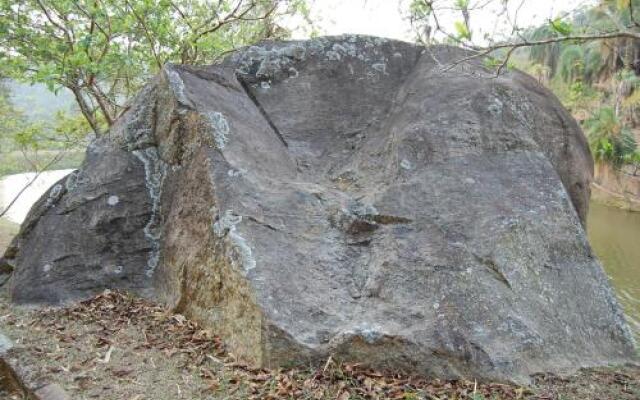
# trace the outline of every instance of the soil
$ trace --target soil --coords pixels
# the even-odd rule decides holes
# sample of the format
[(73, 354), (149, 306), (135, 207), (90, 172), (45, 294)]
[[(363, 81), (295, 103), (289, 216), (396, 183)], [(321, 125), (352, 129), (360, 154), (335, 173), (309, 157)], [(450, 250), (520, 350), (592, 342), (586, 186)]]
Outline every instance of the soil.
[[(236, 361), (233, 355), (225, 352), (223, 343), (213, 332), (201, 328), (181, 315), (171, 313), (160, 306), (124, 293), (107, 291), (93, 299), (62, 308), (38, 310), (9, 306), (5, 291), (0, 291), (0, 327), (17, 345), (12, 353), (35, 379), (59, 384), (75, 399), (167, 400), (172, 399), (360, 399), (564, 399), (623, 399), (640, 399), (640, 367), (584, 370), (570, 377), (536, 376), (532, 386), (527, 388), (502, 384), (467, 381), (444, 381), (377, 372), (357, 365), (337, 363), (330, 359), (318, 368), (287, 370), (253, 369)], [(20, 399), (20, 395), (0, 391), (0, 398)]]

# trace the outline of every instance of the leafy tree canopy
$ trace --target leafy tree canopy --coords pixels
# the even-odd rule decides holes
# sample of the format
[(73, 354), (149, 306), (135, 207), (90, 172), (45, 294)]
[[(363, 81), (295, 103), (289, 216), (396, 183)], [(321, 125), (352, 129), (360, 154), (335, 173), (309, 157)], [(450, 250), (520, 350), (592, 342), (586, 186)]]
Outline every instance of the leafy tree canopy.
[[(427, 43), (449, 43), (468, 49), (470, 54), (443, 67), (450, 69), (461, 63), (475, 59), (482, 59), (489, 72), (493, 71), (498, 74), (515, 63), (537, 77), (540, 82), (549, 85), (569, 109), (584, 122), (583, 127), (588, 135), (593, 155), (597, 160), (621, 167), (626, 164), (636, 165), (635, 172), (640, 168), (640, 153), (634, 136), (640, 129), (640, 0), (601, 0), (585, 5), (576, 4), (576, 8), (549, 19), (537, 26), (529, 26), (526, 18), (517, 19), (525, 3), (535, 3), (535, 0), (411, 0), (409, 7), (410, 19), (419, 41)], [(473, 25), (479, 16), (489, 13), (495, 20), (495, 24), (509, 27), (505, 33), (479, 37), (480, 28)], [(517, 58), (516, 62), (510, 62), (511, 58)]]
[(0, 0), (0, 76), (35, 83), (45, 83), (53, 92), (65, 86), (73, 93), (82, 114), (95, 134), (103, 133), (124, 109), (124, 102), (153, 74), (166, 63), (197, 64), (210, 63), (232, 49), (266, 38), (281, 38), (289, 33), (277, 24), (280, 17), (294, 14), (308, 16), (306, 0), (21, 0)]

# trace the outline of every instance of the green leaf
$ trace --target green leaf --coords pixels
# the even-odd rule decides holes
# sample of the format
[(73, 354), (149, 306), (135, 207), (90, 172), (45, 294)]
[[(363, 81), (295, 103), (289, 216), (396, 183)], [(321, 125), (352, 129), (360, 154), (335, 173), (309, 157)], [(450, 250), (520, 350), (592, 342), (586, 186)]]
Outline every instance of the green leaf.
[(570, 35), (573, 29), (571, 24), (569, 22), (565, 21), (560, 18), (555, 18), (557, 19), (551, 20), (549, 21), (550, 27), (556, 32), (564, 36), (566, 36)]
[[(128, 99), (167, 62), (197, 64), (211, 63), (219, 55), (232, 49), (267, 39), (286, 38), (290, 33), (279, 26), (271, 11), (275, 4), (278, 8), (277, 15), (309, 15), (308, 0), (270, 0), (242, 1), (235, 14), (245, 17), (225, 20), (238, 4), (238, 0), (203, 1), (199, 0), (108, 0), (94, 1), (48, 0), (44, 1), (26, 0), (0, 0), (0, 35), (3, 39), (0, 51), (0, 76), (44, 84), (53, 92), (64, 86), (79, 91), (78, 101), (85, 100), (95, 105), (99, 96), (107, 96), (109, 108), (86, 112), (85, 117), (97, 127), (106, 120), (104, 112), (114, 121)], [(55, 18), (52, 24), (48, 15), (65, 16), (69, 18)], [(222, 22), (222, 28), (215, 30), (210, 29)], [(105, 92), (97, 95), (96, 87)], [(22, 134), (22, 140), (32, 136)]]
[(431, 15), (432, 11), (431, 7), (423, 0), (413, 0), (410, 6), (410, 14), (415, 18), (422, 19), (426, 18)]
[(455, 21), (454, 24), (455, 29), (457, 38), (461, 40), (471, 40), (471, 33), (468, 28), (466, 24), (462, 21)]
[(469, 0), (456, 0), (455, 2), (455, 6), (460, 10), (464, 10), (468, 9), (469, 5)]

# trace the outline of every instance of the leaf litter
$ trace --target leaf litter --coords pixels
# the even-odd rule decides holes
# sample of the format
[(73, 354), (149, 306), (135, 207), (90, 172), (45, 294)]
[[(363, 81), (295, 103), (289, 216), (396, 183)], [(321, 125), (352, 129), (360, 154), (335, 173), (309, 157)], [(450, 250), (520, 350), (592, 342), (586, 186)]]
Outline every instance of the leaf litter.
[[(584, 370), (568, 378), (545, 375), (536, 376), (532, 387), (528, 388), (497, 383), (480, 383), (468, 380), (448, 381), (373, 370), (358, 364), (340, 363), (330, 357), (322, 366), (296, 369), (260, 369), (245, 365), (225, 350), (223, 341), (210, 329), (204, 329), (184, 316), (172, 313), (162, 306), (123, 292), (108, 290), (90, 299), (62, 308), (35, 310), (11, 307), (4, 294), (0, 299), (0, 320), (3, 330), (18, 346), (17, 356), (23, 366), (28, 366), (30, 375), (44, 381), (60, 383), (74, 399), (113, 399), (136, 400), (195, 399), (302, 399), (326, 400), (377, 399), (429, 400), (538, 399), (542, 400), (579, 399), (640, 399), (640, 369), (632, 367)], [(19, 399), (18, 395), (4, 394), (8, 399)]]

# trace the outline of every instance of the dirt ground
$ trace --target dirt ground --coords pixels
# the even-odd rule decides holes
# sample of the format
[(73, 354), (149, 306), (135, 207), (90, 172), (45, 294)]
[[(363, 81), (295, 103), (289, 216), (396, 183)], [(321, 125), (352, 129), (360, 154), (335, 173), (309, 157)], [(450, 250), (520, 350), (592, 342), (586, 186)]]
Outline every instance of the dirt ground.
[[(5, 291), (0, 291), (0, 327), (18, 345), (14, 353), (33, 377), (61, 385), (75, 399), (173, 400), (178, 399), (427, 399), (497, 399), (556, 399), (561, 400), (640, 399), (640, 369), (633, 367), (584, 371), (565, 379), (552, 376), (536, 377), (534, 385), (528, 388), (498, 384), (477, 384), (471, 381), (457, 381), (451, 382), (380, 373), (356, 365), (338, 364), (330, 359), (321, 367), (298, 370), (262, 370), (252, 369), (236, 362), (232, 354), (225, 352), (223, 342), (210, 331), (202, 329), (182, 316), (169, 313), (162, 307), (123, 293), (108, 291), (88, 301), (61, 309), (29, 310), (9, 306)], [(0, 393), (0, 398), (19, 399), (17, 394)]]

